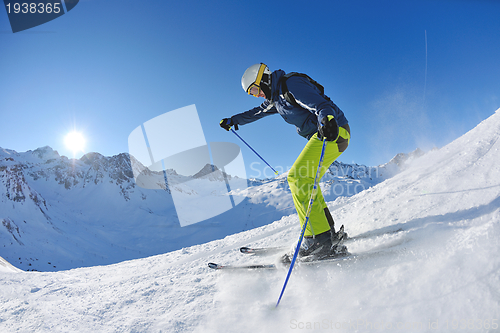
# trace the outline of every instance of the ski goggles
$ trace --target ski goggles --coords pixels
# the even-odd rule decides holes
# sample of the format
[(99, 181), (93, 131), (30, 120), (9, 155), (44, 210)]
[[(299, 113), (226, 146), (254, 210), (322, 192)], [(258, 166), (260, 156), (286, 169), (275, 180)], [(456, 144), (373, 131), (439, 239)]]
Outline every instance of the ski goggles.
[(266, 65), (265, 64), (261, 64), (259, 69), (257, 75), (255, 82), (251, 84), (247, 90), (247, 93), (256, 97), (259, 95), (261, 90), (260, 85), (264, 71), (266, 67)]
[(249, 95), (252, 95), (257, 98), (261, 91), (261, 88), (259, 86), (252, 84), (249, 89), (248, 92)]

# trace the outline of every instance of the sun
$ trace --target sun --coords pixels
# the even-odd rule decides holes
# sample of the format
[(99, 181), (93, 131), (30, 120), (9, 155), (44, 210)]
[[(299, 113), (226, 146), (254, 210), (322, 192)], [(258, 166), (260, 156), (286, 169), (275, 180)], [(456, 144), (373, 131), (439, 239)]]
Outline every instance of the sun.
[(86, 141), (82, 133), (76, 131), (72, 131), (66, 135), (64, 141), (67, 148), (72, 151), (74, 155), (79, 152), (83, 152), (84, 150)]

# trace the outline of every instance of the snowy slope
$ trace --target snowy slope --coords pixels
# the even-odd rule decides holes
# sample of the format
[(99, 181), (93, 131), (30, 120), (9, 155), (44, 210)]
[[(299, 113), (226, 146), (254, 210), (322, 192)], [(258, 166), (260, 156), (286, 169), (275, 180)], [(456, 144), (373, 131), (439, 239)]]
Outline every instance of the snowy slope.
[(22, 272), (22, 271), (14, 266), (4, 259), (5, 258), (0, 257), (0, 272)]
[(349, 198), (340, 197), (329, 204), (337, 223), (343, 223), (353, 240), (347, 245), (356, 258), (332, 264), (300, 265), (294, 270), (280, 307), (275, 307), (287, 270), (230, 272), (212, 271), (205, 266), (207, 262), (231, 263), (272, 262), (276, 257), (249, 257), (238, 253), (237, 248), (244, 245), (267, 246), (290, 246), (296, 241), (299, 231), (296, 215), (286, 216), (271, 224), (214, 241), (169, 253), (107, 266), (83, 268), (57, 272), (0, 272), (0, 332), (7, 332), (243, 332), (310, 332), (314, 331), (369, 332), (393, 331), (432, 332), (500, 332), (500, 172), (499, 157), (500, 109), (494, 115), (454, 142), (417, 160), (405, 171), (367, 190)]

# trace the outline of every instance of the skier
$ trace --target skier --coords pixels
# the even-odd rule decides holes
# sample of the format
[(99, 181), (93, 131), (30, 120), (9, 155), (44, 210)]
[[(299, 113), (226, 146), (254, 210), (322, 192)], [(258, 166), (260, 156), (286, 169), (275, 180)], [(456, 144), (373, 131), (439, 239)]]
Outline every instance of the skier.
[[(350, 138), (350, 128), (343, 112), (324, 93), (322, 86), (305, 74), (297, 73), (286, 73), (282, 70), (270, 71), (267, 65), (260, 63), (252, 66), (247, 69), (241, 79), (243, 90), (250, 95), (265, 98), (264, 102), (259, 106), (247, 111), (221, 120), (220, 126), (229, 131), (233, 125), (237, 131), (239, 125), (244, 125), (273, 114), (279, 113), (287, 123), (295, 125), (298, 134), (309, 140), (288, 173), (288, 183), (290, 187), (294, 203), (301, 225), (305, 223), (306, 212), (314, 185), (314, 181), (322, 149), (322, 140), (326, 137), (326, 145), (323, 164), (320, 174), (320, 180), (331, 164), (347, 149)], [(313, 203), (303, 241), (298, 256), (318, 259), (347, 253), (347, 248), (342, 243), (347, 236), (343, 230), (343, 226), (335, 233), (334, 221), (322, 195), (321, 191), (318, 186)], [(292, 255), (288, 254), (283, 257), (283, 261), (290, 261)]]

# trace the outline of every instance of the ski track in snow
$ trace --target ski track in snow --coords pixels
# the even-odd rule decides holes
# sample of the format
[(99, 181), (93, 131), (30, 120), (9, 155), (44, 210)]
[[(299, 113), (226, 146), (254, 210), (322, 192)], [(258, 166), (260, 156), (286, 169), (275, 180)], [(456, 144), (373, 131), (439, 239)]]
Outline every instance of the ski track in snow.
[(239, 246), (293, 246), (299, 234), (298, 217), (294, 214), (266, 226), (166, 254), (109, 265), (54, 272), (20, 272), (0, 263), (0, 332), (319, 332), (402, 332), (500, 332), (500, 166), (497, 161), (500, 154), (500, 110), (454, 142), (415, 161), (410, 168), (390, 179), (350, 198), (340, 198), (328, 204), (337, 223), (344, 224), (352, 240), (347, 244), (350, 252), (359, 255), (337, 262), (296, 266), (279, 307), (274, 308), (288, 269), (283, 267), (270, 271), (213, 271), (206, 266), (209, 261), (226, 264), (275, 263), (279, 256), (251, 256), (238, 253)]

